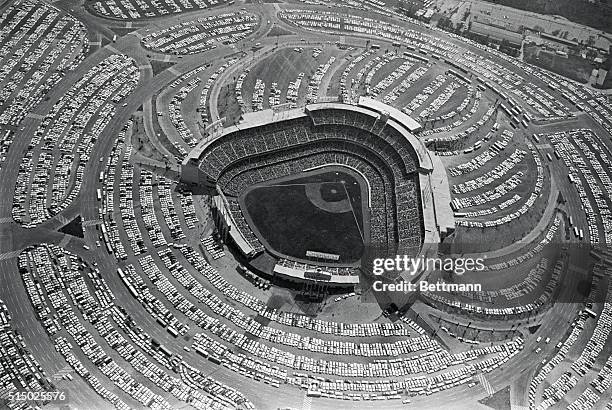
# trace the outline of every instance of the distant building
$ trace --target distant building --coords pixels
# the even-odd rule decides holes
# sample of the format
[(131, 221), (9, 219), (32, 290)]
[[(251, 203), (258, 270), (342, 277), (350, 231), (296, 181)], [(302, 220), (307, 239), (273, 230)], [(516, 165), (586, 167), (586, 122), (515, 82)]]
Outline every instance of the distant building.
[(608, 71), (603, 69), (599, 69), (598, 72), (596, 83), (597, 85), (602, 86), (603, 86), (605, 80), (608, 73)]
[(518, 45), (522, 44), (523, 37), (522, 33), (515, 32), (498, 27), (482, 23), (474, 19), (471, 23), (470, 31), (476, 34), (483, 36), (488, 36), (494, 39), (501, 40), (505, 40), (513, 44)]

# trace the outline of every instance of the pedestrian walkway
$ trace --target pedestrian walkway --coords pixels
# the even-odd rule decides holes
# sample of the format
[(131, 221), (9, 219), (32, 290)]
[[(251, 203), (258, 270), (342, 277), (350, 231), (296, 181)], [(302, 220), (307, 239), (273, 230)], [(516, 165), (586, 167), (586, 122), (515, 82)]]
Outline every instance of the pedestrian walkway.
[(483, 373), (477, 373), (477, 378), (489, 396), (491, 396), (496, 392), (488, 381)]
[(3, 260), (7, 260), (13, 258), (18, 257), (18, 256), (20, 252), (18, 249), (17, 251), (5, 252), (7, 253), (0, 254), (0, 261)]
[(69, 223), (71, 221), (65, 217), (64, 216), (60, 214), (55, 217), (62, 225), (65, 225)]
[(311, 397), (306, 394), (305, 394), (302, 406), (302, 410), (309, 410), (311, 409), (312, 401), (312, 397)]

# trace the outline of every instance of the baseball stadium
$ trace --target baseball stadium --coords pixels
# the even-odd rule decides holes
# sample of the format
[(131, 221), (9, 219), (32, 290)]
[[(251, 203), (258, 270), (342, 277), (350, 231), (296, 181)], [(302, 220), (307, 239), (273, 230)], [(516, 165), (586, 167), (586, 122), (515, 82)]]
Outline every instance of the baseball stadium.
[(190, 184), (188, 169), (196, 164), (208, 182), (214, 184), (217, 194), (214, 198), (218, 228), (255, 270), (299, 282), (313, 280), (339, 286), (352, 286), (359, 282), (359, 268), (365, 247), (383, 249), (389, 254), (415, 254), (421, 252), (424, 244), (436, 244), (455, 229), (449, 200), (450, 196), (444, 168), (436, 165), (426, 147), (412, 133), (421, 129), (420, 123), (398, 110), (370, 98), (361, 98), (357, 105), (334, 102), (325, 102), (294, 109), (273, 109), (247, 114), (240, 124), (225, 129), (196, 146), (182, 164), (187, 170), (183, 180)]

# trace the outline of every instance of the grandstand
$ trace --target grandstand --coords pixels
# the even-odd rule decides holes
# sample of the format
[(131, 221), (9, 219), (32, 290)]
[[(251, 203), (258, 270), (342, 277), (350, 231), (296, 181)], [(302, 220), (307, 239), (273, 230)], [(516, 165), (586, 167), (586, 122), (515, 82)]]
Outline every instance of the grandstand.
[[(203, 141), (193, 149), (183, 163), (183, 178), (200, 173), (216, 183), (217, 195), (213, 201), (217, 212), (217, 226), (222, 235), (233, 243), (242, 255), (254, 262), (263, 254), (275, 263), (268, 264), (267, 273), (293, 278), (299, 281), (312, 280), (343, 284), (355, 284), (359, 258), (349, 257), (347, 248), (362, 250), (366, 246), (385, 249), (389, 253), (419, 253), (425, 245), (436, 244), (455, 229), (449, 202), (448, 184), (439, 184), (434, 181), (446, 180), (443, 167), (434, 167), (434, 163), (440, 165), (411, 131), (419, 129), (418, 124), (404, 113), (368, 99), (362, 99), (357, 106), (338, 103), (321, 103), (282, 112), (282, 119), (271, 110), (247, 114), (242, 122), (226, 129), (216, 138)], [(335, 238), (332, 232), (322, 236), (318, 244), (300, 239), (315, 232), (295, 232), (276, 241), (271, 237), (284, 229), (273, 231), (259, 227), (288, 220), (288, 216), (277, 209), (272, 211), (263, 206), (249, 206), (245, 198), (255, 187), (273, 189), (278, 203), (288, 185), (295, 184), (293, 178), (300, 176), (305, 185), (329, 186), (340, 181), (322, 180), (322, 174), (333, 175), (330, 166), (338, 176), (344, 175), (344, 169), (356, 176), (362, 186), (362, 195), (352, 194), (333, 200), (350, 200), (351, 206), (344, 211), (352, 212), (361, 236), (357, 235)], [(351, 232), (352, 227), (342, 221), (348, 218), (339, 211), (334, 215), (315, 209), (304, 198), (286, 205), (292, 217), (291, 227), (312, 226), (323, 233), (327, 227), (316, 223), (342, 226), (341, 232)], [(312, 254), (337, 254), (336, 260), (325, 260)], [(305, 188), (295, 188), (291, 197), (295, 200)], [(277, 248), (273, 243), (291, 244), (290, 250)], [(270, 215), (251, 215), (254, 208)], [(198, 172), (193, 173), (193, 164), (198, 164)], [(343, 242), (345, 246), (335, 246), (334, 241)], [(305, 225), (299, 224), (299, 217), (306, 221)]]

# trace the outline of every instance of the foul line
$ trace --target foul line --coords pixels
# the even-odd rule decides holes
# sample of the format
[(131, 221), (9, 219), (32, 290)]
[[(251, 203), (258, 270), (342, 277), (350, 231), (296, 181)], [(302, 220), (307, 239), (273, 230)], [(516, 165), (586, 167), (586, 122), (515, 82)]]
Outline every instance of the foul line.
[(345, 192), (348, 201), (351, 208), (351, 213), (352, 213), (358, 229), (363, 243), (365, 243), (365, 240), (357, 217), (349, 195), (345, 185), (344, 183), (341, 183)]

